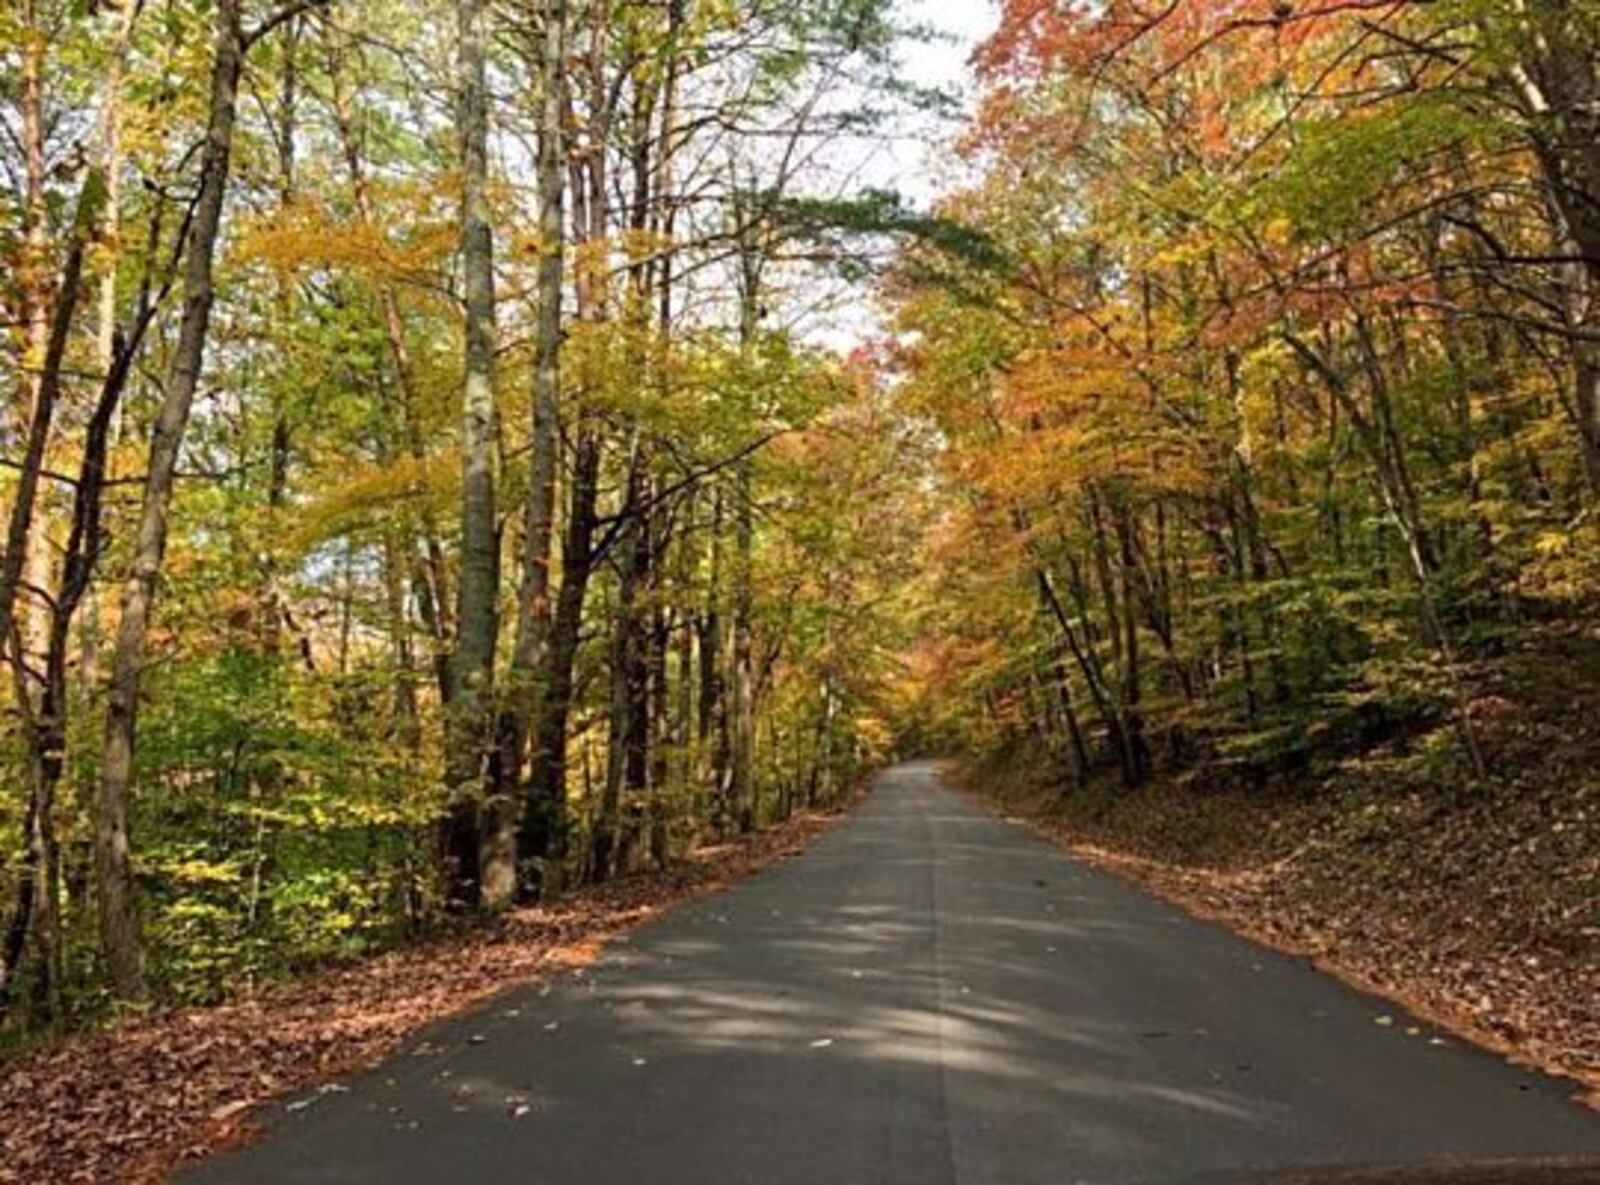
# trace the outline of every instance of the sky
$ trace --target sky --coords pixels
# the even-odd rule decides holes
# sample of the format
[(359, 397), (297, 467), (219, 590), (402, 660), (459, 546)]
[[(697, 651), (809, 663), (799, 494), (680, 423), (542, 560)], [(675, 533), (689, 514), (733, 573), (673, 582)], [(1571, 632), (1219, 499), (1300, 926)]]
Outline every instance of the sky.
[[(962, 131), (962, 122), (917, 118), (889, 136), (868, 141), (841, 140), (831, 147), (818, 178), (828, 177), (819, 187), (843, 195), (869, 188), (898, 192), (911, 207), (924, 208), (951, 186), (950, 155), (944, 148)], [(938, 36), (926, 41), (909, 41), (900, 48), (901, 78), (914, 86), (947, 90), (962, 97), (969, 111), (975, 94), (968, 60), (978, 44), (993, 31), (999, 19), (993, 0), (899, 0), (899, 9), (908, 22), (934, 31)], [(834, 289), (813, 308), (797, 316), (796, 325), (805, 339), (845, 353), (880, 334), (882, 327), (870, 289), (864, 286), (843, 292)]]
[[(970, 104), (973, 92), (969, 59), (978, 44), (992, 32), (999, 20), (993, 0), (901, 0), (901, 10), (910, 21), (938, 31), (940, 40), (907, 43), (900, 52), (905, 80), (924, 87), (939, 87), (961, 92)], [(886, 169), (898, 174), (899, 184), (891, 186), (922, 205), (942, 189), (939, 173), (941, 137), (915, 134), (896, 142)], [(946, 129), (944, 140), (957, 129)]]

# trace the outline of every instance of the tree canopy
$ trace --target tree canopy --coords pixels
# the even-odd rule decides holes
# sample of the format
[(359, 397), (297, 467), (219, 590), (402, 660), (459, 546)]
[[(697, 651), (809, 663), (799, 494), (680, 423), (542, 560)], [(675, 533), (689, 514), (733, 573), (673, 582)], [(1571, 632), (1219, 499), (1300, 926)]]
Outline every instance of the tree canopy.
[(143, 1000), (203, 1001), (576, 885), (626, 875), (840, 797), (893, 753), (985, 751), (1028, 738), (1066, 788), (1166, 778), (1252, 785), (1413, 730), (1468, 784), (1495, 777), (1483, 666), (1534, 628), (1592, 620), (1600, 466), (1600, 12), (1590, 0), (1268, 0), (1077, 3), (1007, 0), (973, 62), (979, 103), (944, 155), (951, 182), (929, 207), (851, 175), (849, 151), (950, 100), (900, 75), (897, 46), (924, 35), (891, 0), (283, 0), (15, 0), (0, 10), (1, 507), (0, 640), (6, 671), (0, 762), (0, 1037), (25, 1038)]

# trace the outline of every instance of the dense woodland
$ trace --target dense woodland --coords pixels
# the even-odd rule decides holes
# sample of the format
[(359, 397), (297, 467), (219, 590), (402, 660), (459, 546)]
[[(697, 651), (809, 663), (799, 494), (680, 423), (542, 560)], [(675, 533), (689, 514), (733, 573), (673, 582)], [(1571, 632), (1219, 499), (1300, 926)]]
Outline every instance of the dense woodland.
[(932, 617), (914, 663), (942, 692), (922, 724), (980, 747), (1025, 735), (1052, 748), (1069, 782), (1087, 782), (1109, 765), (1126, 787), (1177, 769), (1206, 784), (1259, 785), (1326, 752), (1354, 752), (1401, 732), (1428, 733), (1441, 774), (1467, 783), (1498, 776), (1483, 741), (1507, 705), (1481, 693), (1484, 663), (1544, 628), (1592, 628), (1600, 473), (1600, 105), (1600, 6), (1578, 0), (1086, 5), (1010, 0), (999, 31), (977, 56), (986, 98), (962, 145), (978, 179), (946, 200), (944, 214), (985, 232), (987, 255), (967, 261), (914, 247), (886, 288), (899, 329), (886, 349), (905, 411), (938, 425), (946, 499), (925, 569)]
[(666, 862), (683, 850), (837, 798), (886, 745), (863, 707), (894, 668), (889, 557), (902, 553), (903, 443), (865, 371), (806, 342), (806, 313), (832, 303), (858, 248), (827, 229), (851, 203), (818, 158), (846, 137), (872, 136), (891, 106), (893, 14), (872, 0), (356, 4), (21, 1), (0, 14), (8, 184), (3, 210), (7, 547), (0, 579), (0, 637), (8, 638), (0, 834), (0, 1007), (13, 1034), (95, 1016), (111, 1001), (213, 999), (305, 965), (405, 939), (446, 921)]
[[(1444, 776), (1468, 784), (1498, 777), (1483, 666), (1530, 633), (1592, 621), (1600, 473), (1600, 6), (1589, 0), (1181, 0), (1168, 4), (1007, 0), (973, 62), (980, 102), (949, 150), (949, 191), (925, 212), (863, 184), (840, 162), (911, 114), (949, 106), (896, 72), (898, 43), (922, 35), (889, 0), (210, 0), (9, 0), (0, 17), (0, 322), (3, 704), (0, 792), (0, 1034), (28, 1039), (142, 1001), (204, 1001), (584, 883), (627, 874), (840, 796), (894, 751), (985, 751), (1027, 738), (1071, 787), (1166, 777), (1255, 785), (1412, 730)], [(822, 344), (830, 317), (863, 343), (847, 354)]]

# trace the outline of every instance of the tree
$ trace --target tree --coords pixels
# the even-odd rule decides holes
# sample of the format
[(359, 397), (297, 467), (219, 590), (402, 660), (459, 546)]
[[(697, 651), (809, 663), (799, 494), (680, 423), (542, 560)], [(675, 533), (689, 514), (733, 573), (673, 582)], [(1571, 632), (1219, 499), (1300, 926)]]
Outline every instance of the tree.
[(462, 913), (670, 862), (707, 838), (836, 798), (886, 744), (880, 712), (895, 635), (887, 559), (866, 540), (888, 526), (807, 467), (847, 469), (866, 486), (902, 460), (861, 439), (877, 391), (866, 371), (808, 343), (796, 317), (819, 289), (848, 285), (853, 234), (817, 212), (848, 197), (808, 191), (817, 154), (880, 117), (836, 103), (844, 82), (881, 76), (898, 33), (883, 3), (622, 5), (561, 0), (513, 14), (480, 4), (389, 6), (297, 2), (255, 14), (245, 6), (11, 7), (0, 20), (0, 116), (24, 145), (0, 219), (9, 408), (0, 597), (8, 640), (0, 812), (0, 1041), (95, 1020), (115, 1000), (215, 1001), (317, 962), (397, 943)]
[(140, 682), (157, 581), (167, 542), (169, 510), (178, 458), (201, 374), (214, 297), (212, 273), (230, 167), (238, 88), (247, 41), (236, 0), (221, 0), (217, 7), (209, 112), (194, 223), (185, 266), (183, 318), (167, 391), (154, 428), (141, 503), (137, 541), (122, 594), (95, 830), (95, 844), (101, 939), (113, 983), (120, 996), (135, 1000), (144, 994), (143, 954), (136, 909), (128, 828), (128, 801), (132, 778)]
[(453, 802), (445, 829), (450, 899), (459, 906), (475, 906), (479, 899), (482, 795), (492, 749), (494, 655), (498, 631), (499, 546), (496, 493), (494, 358), (495, 306), (492, 232), (488, 202), (487, 5), (478, 0), (463, 0), (457, 7), (459, 35), (459, 112), (463, 185), (462, 208), (462, 271), (466, 320), (461, 440), (462, 468), (461, 553), (457, 643), (452, 663), (451, 727), (447, 741), (447, 780)]

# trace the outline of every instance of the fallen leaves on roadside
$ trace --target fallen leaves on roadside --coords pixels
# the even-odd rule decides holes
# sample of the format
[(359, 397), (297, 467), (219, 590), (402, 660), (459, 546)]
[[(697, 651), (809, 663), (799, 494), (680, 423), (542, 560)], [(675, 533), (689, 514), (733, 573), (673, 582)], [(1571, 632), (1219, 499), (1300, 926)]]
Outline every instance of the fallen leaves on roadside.
[(1589, 674), (1600, 666), (1600, 637), (1556, 629), (1532, 634), (1510, 656), (1470, 671), (1475, 702), (1498, 705), (1479, 738), (1495, 776), (1479, 781), (1429, 759), (1420, 740), (1406, 738), (1267, 787), (1249, 788), (1161, 778), (1134, 794), (1062, 794), (1059, 785), (1017, 763), (969, 771), (1003, 817), (1027, 816), (1033, 826), (1100, 866), (1133, 879), (1193, 912), (1219, 921), (1267, 945), (1306, 956), (1360, 988), (1392, 998), (1428, 1020), (1530, 1064), (1578, 1079), (1600, 1093), (1600, 776), (1593, 756), (1600, 745), (1600, 686)]
[[(1197, 915), (1218, 921), (1266, 945), (1310, 958), (1360, 989), (1391, 998), (1441, 1028), (1589, 1086), (1600, 1106), (1600, 1011), (1594, 1005), (1599, 974), (1594, 924), (1595, 885), (1600, 884), (1600, 790), (1587, 749), (1565, 709), (1540, 718), (1531, 704), (1513, 737), (1498, 737), (1497, 767), (1514, 773), (1471, 794), (1372, 762), (1343, 772), (1312, 794), (1302, 786), (1294, 796), (1212, 791), (1159, 782), (1111, 805), (1063, 797), (1054, 787), (1025, 785), (1001, 792), (996, 813), (1026, 809), (1031, 825), (1088, 862), (1137, 882)], [(995, 770), (986, 770), (972, 785), (999, 785)]]
[[(264, 991), (252, 999), (220, 1007), (148, 1015), (0, 1065), (0, 1182), (4, 1185), (135, 1185), (163, 1180), (178, 1163), (247, 1137), (251, 1109), (273, 1097), (300, 1092), (288, 1109), (312, 1107), (329, 1080), (382, 1059), (422, 1026), (483, 1002), (531, 977), (580, 969), (596, 957), (608, 939), (651, 918), (671, 903), (709, 891), (805, 847), (835, 816), (807, 814), (738, 842), (702, 850), (672, 869), (574, 893), (551, 903), (520, 910), (472, 932), (389, 953)], [(438, 1054), (441, 1048), (425, 1041), (410, 1051), (415, 1057)], [(511, 1107), (513, 1119), (529, 1114), (526, 1102)]]

